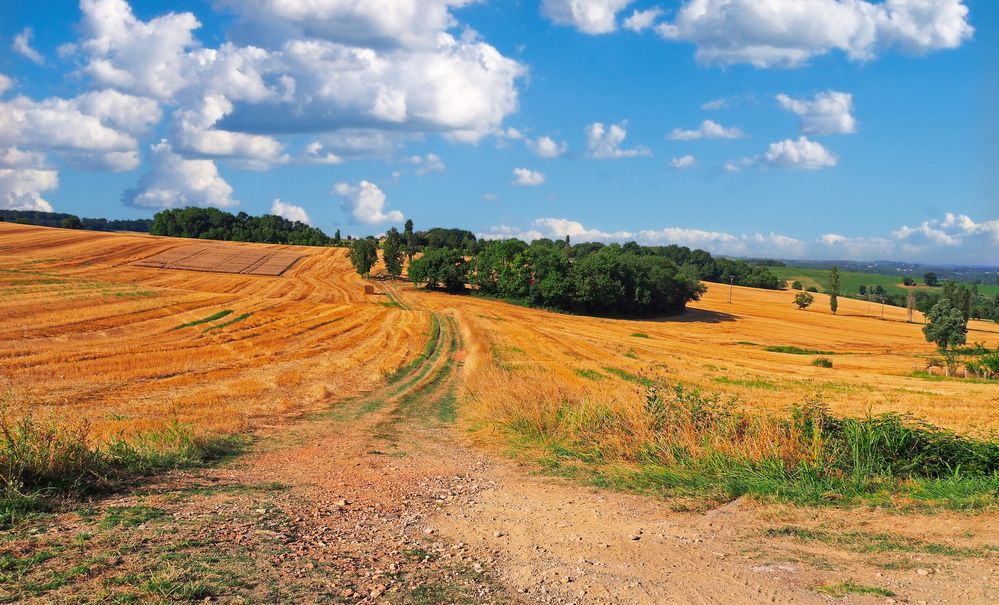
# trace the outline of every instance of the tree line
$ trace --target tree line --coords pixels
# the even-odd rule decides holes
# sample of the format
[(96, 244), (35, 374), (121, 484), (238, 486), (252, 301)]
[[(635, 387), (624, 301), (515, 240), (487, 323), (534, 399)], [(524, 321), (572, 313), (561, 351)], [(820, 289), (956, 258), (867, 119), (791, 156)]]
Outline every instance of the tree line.
[(83, 218), (73, 214), (35, 211), (0, 210), (0, 221), (34, 225), (38, 226), (99, 231), (121, 231), (148, 232), (152, 221), (148, 219), (125, 219)]
[(331, 238), (319, 229), (298, 221), (292, 221), (275, 215), (251, 216), (244, 212), (234, 214), (213, 208), (189, 208), (165, 210), (154, 215), (149, 231), (153, 235), (216, 240), (314, 246), (337, 245), (339, 237)]

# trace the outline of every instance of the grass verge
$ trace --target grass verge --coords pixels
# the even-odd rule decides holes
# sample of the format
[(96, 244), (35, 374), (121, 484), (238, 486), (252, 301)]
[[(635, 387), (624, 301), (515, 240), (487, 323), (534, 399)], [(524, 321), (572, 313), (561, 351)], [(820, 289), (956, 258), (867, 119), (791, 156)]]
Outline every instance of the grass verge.
[(28, 415), (13, 417), (9, 397), (0, 404), (0, 527), (10, 527), (25, 517), (52, 508), (57, 498), (111, 491), (138, 477), (151, 475), (166, 470), (196, 465), (234, 452), (239, 446), (238, 438), (230, 436), (206, 436), (196, 434), (191, 427), (173, 421), (160, 430), (137, 435), (127, 439), (117, 436), (98, 444), (92, 444), (88, 438), (86, 425), (74, 427)]
[(242, 321), (252, 316), (252, 313), (244, 313), (232, 319), (222, 323), (212, 326), (205, 328), (203, 332), (208, 332), (222, 329)]
[(720, 395), (707, 395), (679, 384), (652, 384), (642, 400), (604, 403), (568, 398), (518, 409), (512, 405), (493, 410), (478, 426), (483, 429), (500, 429), (518, 454), (534, 458), (547, 472), (576, 478), (592, 485), (664, 496), (693, 497), (715, 504), (744, 496), (809, 505), (870, 505), (894, 508), (932, 508), (971, 509), (994, 508), (999, 501), (999, 441), (965, 436), (902, 415), (888, 414), (858, 418), (835, 418), (818, 402), (807, 402), (778, 415), (744, 411), (735, 399), (722, 400)]

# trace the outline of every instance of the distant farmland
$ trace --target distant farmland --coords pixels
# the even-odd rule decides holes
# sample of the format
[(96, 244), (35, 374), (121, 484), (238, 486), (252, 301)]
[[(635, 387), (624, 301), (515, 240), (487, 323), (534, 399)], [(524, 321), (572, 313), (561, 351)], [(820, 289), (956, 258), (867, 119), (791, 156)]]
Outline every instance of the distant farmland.
[[(890, 294), (905, 294), (905, 288), (902, 287), (903, 277), (867, 273), (840, 271), (841, 291), (844, 295), (857, 295), (860, 285), (865, 285), (869, 288), (880, 285)], [(821, 292), (827, 292), (829, 288), (829, 271), (825, 269), (820, 269), (793, 267), (771, 267), (770, 269), (780, 278), (789, 282), (800, 281), (805, 288), (814, 287)], [(981, 294), (991, 296), (999, 293), (999, 286), (993, 285), (979, 284), (978, 289)], [(927, 288), (923, 283), (922, 276), (912, 276), (918, 286), (930, 292), (940, 292), (942, 288)]]

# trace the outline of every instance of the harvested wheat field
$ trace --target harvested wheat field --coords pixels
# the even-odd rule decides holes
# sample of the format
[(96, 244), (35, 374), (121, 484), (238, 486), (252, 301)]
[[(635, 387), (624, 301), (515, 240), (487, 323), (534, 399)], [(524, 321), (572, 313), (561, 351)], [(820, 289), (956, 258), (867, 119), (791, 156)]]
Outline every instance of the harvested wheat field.
[[(369, 389), (421, 351), (429, 323), (427, 314), (408, 313), (383, 305), (385, 296), (364, 296), (362, 281), (352, 272), (344, 250), (295, 249), (251, 244), (192, 245), (190, 241), (134, 235), (114, 235), (46, 229), (0, 223), (0, 374), (15, 388), (20, 399), (62, 418), (89, 420), (95, 434), (148, 430), (172, 419), (196, 425), (202, 431), (242, 432), (253, 422), (310, 409)], [(274, 273), (267, 265), (301, 258), (280, 276), (251, 274), (228, 265), (235, 258), (245, 259), (246, 265)], [(192, 251), (205, 260), (212, 251), (222, 273), (206, 272), (211, 263), (184, 266)], [(162, 269), (158, 262), (196, 270)]]
[[(989, 496), (963, 498), (960, 506), (939, 507), (880, 493), (851, 505), (829, 488), (803, 504), (792, 498), (669, 492), (662, 466), (641, 466), (659, 452), (644, 449), (656, 436), (635, 420), (648, 414), (647, 389), (675, 385), (716, 394), (741, 410), (779, 415), (795, 404), (818, 400), (840, 418), (892, 411), (910, 413), (959, 432), (979, 434), (998, 428), (996, 384), (919, 375), (933, 351), (900, 309), (874, 309), (846, 299), (834, 318), (822, 297), (807, 311), (794, 310), (790, 293), (734, 288), (715, 286), (683, 316), (643, 321), (556, 314), (468, 296), (451, 296), (384, 281), (368, 296), (342, 249), (220, 243), (0, 224), (0, 373), (10, 393), (3, 422), (31, 411), (59, 426), (83, 430), (90, 445), (120, 434), (128, 441), (179, 424), (204, 435), (239, 434), (244, 443), (235, 458), (172, 464), (80, 492), (42, 513), (7, 511), (0, 556), (0, 599), (6, 602), (437, 603), (756, 603), (993, 602), (999, 594), (999, 524)], [(968, 340), (999, 346), (999, 326), (973, 321)], [(738, 425), (783, 444), (776, 423)], [(253, 273), (277, 257), (289, 267), (270, 276)], [(634, 467), (642, 481), (614, 481)], [(831, 359), (832, 368), (811, 365), (816, 356)], [(584, 437), (600, 447), (573, 450)], [(769, 447), (759, 439), (741, 447)]]

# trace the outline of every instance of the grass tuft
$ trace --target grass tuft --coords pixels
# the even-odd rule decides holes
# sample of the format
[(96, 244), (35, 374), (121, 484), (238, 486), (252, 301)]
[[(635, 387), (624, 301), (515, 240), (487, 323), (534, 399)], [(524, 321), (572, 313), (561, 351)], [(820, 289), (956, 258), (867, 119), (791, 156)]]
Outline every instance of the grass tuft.
[(782, 345), (780, 346), (768, 346), (764, 348), (765, 351), (799, 355), (833, 355), (836, 353), (832, 351), (824, 351), (820, 350), (803, 348), (795, 346)]
[(250, 317), (254, 313), (244, 313), (232, 319), (222, 323), (212, 326), (205, 328), (203, 332), (208, 332), (222, 329), (242, 321)]
[(818, 587), (820, 592), (839, 598), (852, 594), (870, 595), (886, 597), (891, 597), (896, 596), (894, 592), (883, 588), (863, 585), (855, 583), (851, 580), (847, 580), (842, 582), (833, 584), (828, 584)]
[(631, 334), (631, 337), (649, 339), (650, 337), (648, 334), (640, 332), (636, 332)]
[(825, 368), (829, 369), (833, 367), (833, 361), (825, 357), (816, 357), (811, 363), (813, 366)]
[(232, 310), (226, 309), (213, 314), (204, 318), (179, 325), (173, 329), (176, 330), (212, 322), (227, 316), (234, 312)]

